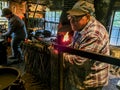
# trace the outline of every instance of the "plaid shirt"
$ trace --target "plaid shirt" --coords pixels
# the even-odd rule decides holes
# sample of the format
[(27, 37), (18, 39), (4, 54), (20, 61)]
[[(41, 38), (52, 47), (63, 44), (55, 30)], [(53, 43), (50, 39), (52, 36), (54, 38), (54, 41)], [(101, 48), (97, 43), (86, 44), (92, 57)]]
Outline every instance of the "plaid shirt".
[[(99, 61), (93, 60), (86, 58), (81, 57), (79, 56), (73, 55), (66, 53), (64, 53), (64, 63), (65, 67), (69, 69), (67, 73), (68, 75), (68, 82), (76, 88), (81, 90), (83, 88), (96, 87), (103, 86), (108, 84), (108, 80), (109, 64), (104, 63)], [(72, 42), (71, 47), (73, 47), (73, 48), (87, 51), (99, 53), (107, 55), (109, 55), (109, 37), (107, 32), (104, 26), (99, 23), (94, 17), (91, 17), (90, 21), (88, 23), (82, 31), (78, 32), (76, 32)]]

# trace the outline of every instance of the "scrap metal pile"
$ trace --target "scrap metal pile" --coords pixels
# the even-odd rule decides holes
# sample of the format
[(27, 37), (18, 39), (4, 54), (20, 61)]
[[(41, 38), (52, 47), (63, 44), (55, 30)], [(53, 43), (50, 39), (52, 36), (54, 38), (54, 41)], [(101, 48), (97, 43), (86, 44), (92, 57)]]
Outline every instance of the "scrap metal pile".
[(35, 42), (23, 43), (23, 49), (25, 57), (25, 66), (26, 72), (31, 74), (35, 76), (36, 77), (36, 81), (40, 81), (47, 84), (50, 84), (50, 51), (48, 49), (48, 45), (45, 43), (41, 41), (42, 42)]

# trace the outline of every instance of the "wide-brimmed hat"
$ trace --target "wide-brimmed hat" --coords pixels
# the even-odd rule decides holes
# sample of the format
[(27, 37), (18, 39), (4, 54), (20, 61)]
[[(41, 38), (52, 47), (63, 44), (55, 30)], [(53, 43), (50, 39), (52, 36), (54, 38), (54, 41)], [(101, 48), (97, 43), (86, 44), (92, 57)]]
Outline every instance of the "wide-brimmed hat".
[(12, 11), (8, 8), (3, 8), (2, 11), (2, 15), (1, 16), (3, 17), (7, 15), (12, 14)]
[(95, 11), (94, 4), (86, 1), (80, 0), (77, 2), (76, 2), (72, 9), (67, 11), (68, 14), (71, 15), (81, 16), (89, 13), (90, 14), (94, 14)]

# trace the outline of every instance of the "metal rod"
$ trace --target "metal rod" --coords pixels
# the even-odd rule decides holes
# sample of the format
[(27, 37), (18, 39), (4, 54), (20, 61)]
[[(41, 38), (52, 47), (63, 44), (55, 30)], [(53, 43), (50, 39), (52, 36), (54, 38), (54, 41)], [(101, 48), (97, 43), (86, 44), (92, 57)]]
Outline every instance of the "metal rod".
[(33, 16), (34, 19), (35, 15), (35, 14), (37, 10), (37, 8), (39, 4), (39, 0), (37, 0), (37, 4), (35, 8), (35, 9)]
[(90, 59), (99, 61), (111, 64), (115, 65), (120, 66), (120, 59), (115, 57), (110, 56), (97, 53), (85, 51), (83, 50), (78, 50), (68, 47), (63, 46), (61, 45), (53, 44), (54, 48), (58, 50), (58, 51), (65, 52), (80, 56), (85, 57)]

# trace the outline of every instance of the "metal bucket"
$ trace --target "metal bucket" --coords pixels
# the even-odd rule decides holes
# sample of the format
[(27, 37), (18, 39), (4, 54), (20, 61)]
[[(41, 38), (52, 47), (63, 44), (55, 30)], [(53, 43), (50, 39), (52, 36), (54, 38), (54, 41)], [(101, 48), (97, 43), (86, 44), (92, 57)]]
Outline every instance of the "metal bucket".
[(0, 90), (5, 90), (3, 89), (7, 90), (5, 89), (7, 88), (13, 84), (14, 82), (20, 78), (20, 73), (17, 69), (10, 67), (0, 67)]

